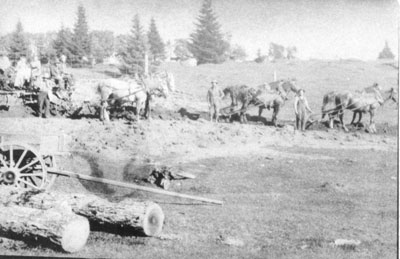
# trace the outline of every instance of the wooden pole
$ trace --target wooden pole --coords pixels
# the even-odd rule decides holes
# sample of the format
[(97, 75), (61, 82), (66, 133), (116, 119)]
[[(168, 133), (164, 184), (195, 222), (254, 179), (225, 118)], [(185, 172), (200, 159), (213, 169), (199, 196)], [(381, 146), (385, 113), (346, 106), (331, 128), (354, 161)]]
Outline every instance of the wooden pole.
[(144, 58), (144, 74), (146, 78), (149, 74), (149, 62), (148, 53), (146, 50)]
[(221, 205), (224, 203), (218, 200), (211, 199), (205, 198), (184, 194), (152, 188), (138, 185), (130, 183), (127, 183), (101, 178), (76, 173), (68, 171), (58, 171), (48, 168), (47, 172), (50, 173), (66, 176), (75, 178), (89, 181), (102, 183), (109, 184), (116, 186), (132, 189), (135, 189), (150, 192), (160, 194), (176, 197), (190, 199), (210, 203)]

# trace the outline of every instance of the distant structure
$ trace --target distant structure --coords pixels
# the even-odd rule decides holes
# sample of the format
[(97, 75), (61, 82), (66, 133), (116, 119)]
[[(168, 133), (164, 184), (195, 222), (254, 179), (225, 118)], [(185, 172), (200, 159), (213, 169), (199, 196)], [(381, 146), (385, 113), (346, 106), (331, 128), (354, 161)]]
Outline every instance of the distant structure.
[(112, 54), (112, 55), (106, 58), (104, 58), (103, 63), (103, 64), (110, 65), (114, 65), (118, 66), (121, 65), (121, 61), (117, 54), (115, 53)]

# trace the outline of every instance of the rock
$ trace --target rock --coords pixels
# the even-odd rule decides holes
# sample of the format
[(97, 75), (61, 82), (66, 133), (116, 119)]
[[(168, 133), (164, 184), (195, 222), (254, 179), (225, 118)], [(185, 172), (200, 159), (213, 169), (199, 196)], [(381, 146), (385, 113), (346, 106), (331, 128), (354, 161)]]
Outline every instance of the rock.
[(359, 240), (354, 240), (350, 239), (352, 240), (344, 239), (336, 239), (334, 242), (335, 246), (344, 246), (353, 247), (357, 246), (361, 244), (361, 241)]
[(226, 245), (240, 247), (244, 246), (244, 242), (241, 240), (237, 238), (233, 237), (222, 237), (221, 235), (217, 238), (217, 242), (219, 242)]
[(179, 236), (175, 234), (162, 234), (156, 237), (159, 239), (162, 240), (181, 240), (183, 239)]
[(306, 249), (310, 247), (307, 245), (303, 245), (300, 247), (303, 251), (304, 250)]

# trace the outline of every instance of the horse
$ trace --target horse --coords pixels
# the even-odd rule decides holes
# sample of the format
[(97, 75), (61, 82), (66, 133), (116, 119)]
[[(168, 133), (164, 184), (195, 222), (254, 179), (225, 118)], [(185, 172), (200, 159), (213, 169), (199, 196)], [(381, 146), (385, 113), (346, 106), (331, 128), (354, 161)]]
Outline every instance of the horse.
[(246, 85), (235, 85), (233, 86), (229, 86), (223, 89), (223, 93), (224, 95), (222, 99), (226, 99), (228, 97), (232, 98), (231, 99), (231, 110), (233, 111), (236, 106), (240, 103), (241, 103), (242, 107), (241, 106), (239, 117), (240, 115), (240, 122), (243, 123), (247, 122), (247, 117), (246, 119), (245, 113), (251, 101), (254, 97), (255, 93), (255, 89), (251, 88)]
[(256, 93), (252, 101), (255, 105), (260, 104), (259, 109), (258, 117), (261, 118), (262, 113), (264, 109), (268, 109), (273, 108), (272, 120), (272, 124), (277, 127), (277, 117), (281, 108), (284, 104), (287, 99), (288, 101), (288, 96), (290, 92), (298, 93), (298, 89), (295, 83), (297, 81), (294, 79), (290, 79), (286, 80), (281, 80), (272, 82), (267, 85), (265, 84), (257, 87)]
[(119, 108), (129, 103), (131, 104), (136, 103), (136, 116), (138, 123), (140, 118), (140, 112), (143, 108), (145, 118), (150, 119), (150, 100), (153, 95), (162, 96), (167, 99), (169, 91), (175, 90), (175, 85), (173, 80), (171, 80), (171, 76), (162, 77), (158, 75), (152, 76), (154, 77), (141, 78), (137, 81), (132, 79), (124, 80), (111, 78), (103, 80), (98, 84), (97, 89), (101, 99), (100, 120), (109, 121), (109, 115), (106, 107)]
[[(377, 90), (380, 91), (382, 91), (382, 89), (380, 85), (377, 85), (379, 84), (375, 82), (372, 86), (369, 86), (361, 90), (362, 91), (356, 90), (357, 95), (358, 94), (373, 93)], [(362, 112), (361, 112), (354, 110), (353, 112), (353, 116), (352, 120), (350, 124), (353, 125), (358, 125), (360, 122), (362, 118)], [(359, 115), (359, 119), (357, 123), (354, 123), (357, 114)]]
[[(377, 132), (374, 120), (375, 115), (378, 108), (388, 101), (391, 100), (397, 104), (396, 94), (397, 94), (393, 87), (383, 93), (377, 89), (373, 89), (372, 92), (364, 92), (360, 94), (353, 94), (349, 91), (338, 94), (335, 98), (335, 103), (340, 111), (338, 113), (340, 122), (343, 128), (347, 132), (348, 130), (343, 121), (344, 110), (346, 109), (351, 110), (355, 113), (370, 113), (370, 123), (368, 127), (369, 132), (373, 133)], [(361, 116), (358, 122), (360, 122)], [(354, 121), (354, 115), (353, 118)]]
[[(345, 92), (336, 91), (333, 91), (329, 92), (323, 96), (323, 102), (321, 110), (322, 118), (323, 120), (326, 114), (329, 118), (329, 128), (333, 128), (333, 123), (334, 117), (338, 115), (341, 107), (337, 107), (335, 103), (336, 97), (340, 95), (345, 94)], [(356, 90), (356, 94), (372, 93), (376, 92), (374, 91), (376, 90), (380, 91), (382, 90), (381, 86), (376, 83), (375, 83), (371, 86), (366, 87), (361, 90), (362, 91)], [(351, 123), (352, 124), (353, 124), (357, 114), (359, 114), (359, 122), (361, 119), (362, 115), (363, 114), (356, 111), (354, 111), (353, 115), (353, 119)]]

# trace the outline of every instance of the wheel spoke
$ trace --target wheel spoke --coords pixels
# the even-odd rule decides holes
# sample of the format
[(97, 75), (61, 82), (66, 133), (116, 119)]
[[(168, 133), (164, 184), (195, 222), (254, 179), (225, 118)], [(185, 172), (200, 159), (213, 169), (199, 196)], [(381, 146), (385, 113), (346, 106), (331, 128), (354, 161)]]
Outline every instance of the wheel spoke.
[(30, 169), (25, 171), (26, 172), (20, 172), (21, 175), (26, 175), (31, 173), (35, 170), (31, 168)]
[(21, 168), (20, 167), (20, 171), (22, 171), (31, 166), (37, 163), (38, 162), (40, 161), (36, 158), (35, 159), (35, 160)]
[(25, 148), (24, 147), (24, 151), (17, 162), (17, 164), (15, 166), (17, 169), (25, 156), (28, 150)]
[(36, 185), (35, 181), (31, 178), (33, 177), (29, 177), (29, 180), (35, 185)]
[(7, 163), (3, 160), (2, 155), (0, 155), (0, 162), (6, 167), (8, 167)]
[(37, 188), (39, 188), (37, 186), (31, 183), (30, 183), (27, 181), (20, 179), (19, 178), (19, 182), (21, 182), (32, 187)]
[(10, 167), (13, 167), (14, 163), (13, 158), (13, 147), (11, 144), (9, 148), (10, 158)]
[(24, 177), (25, 178), (26, 177), (39, 176), (43, 177), (43, 173), (33, 173), (29, 174), (23, 174), (20, 176), (21, 178)]

